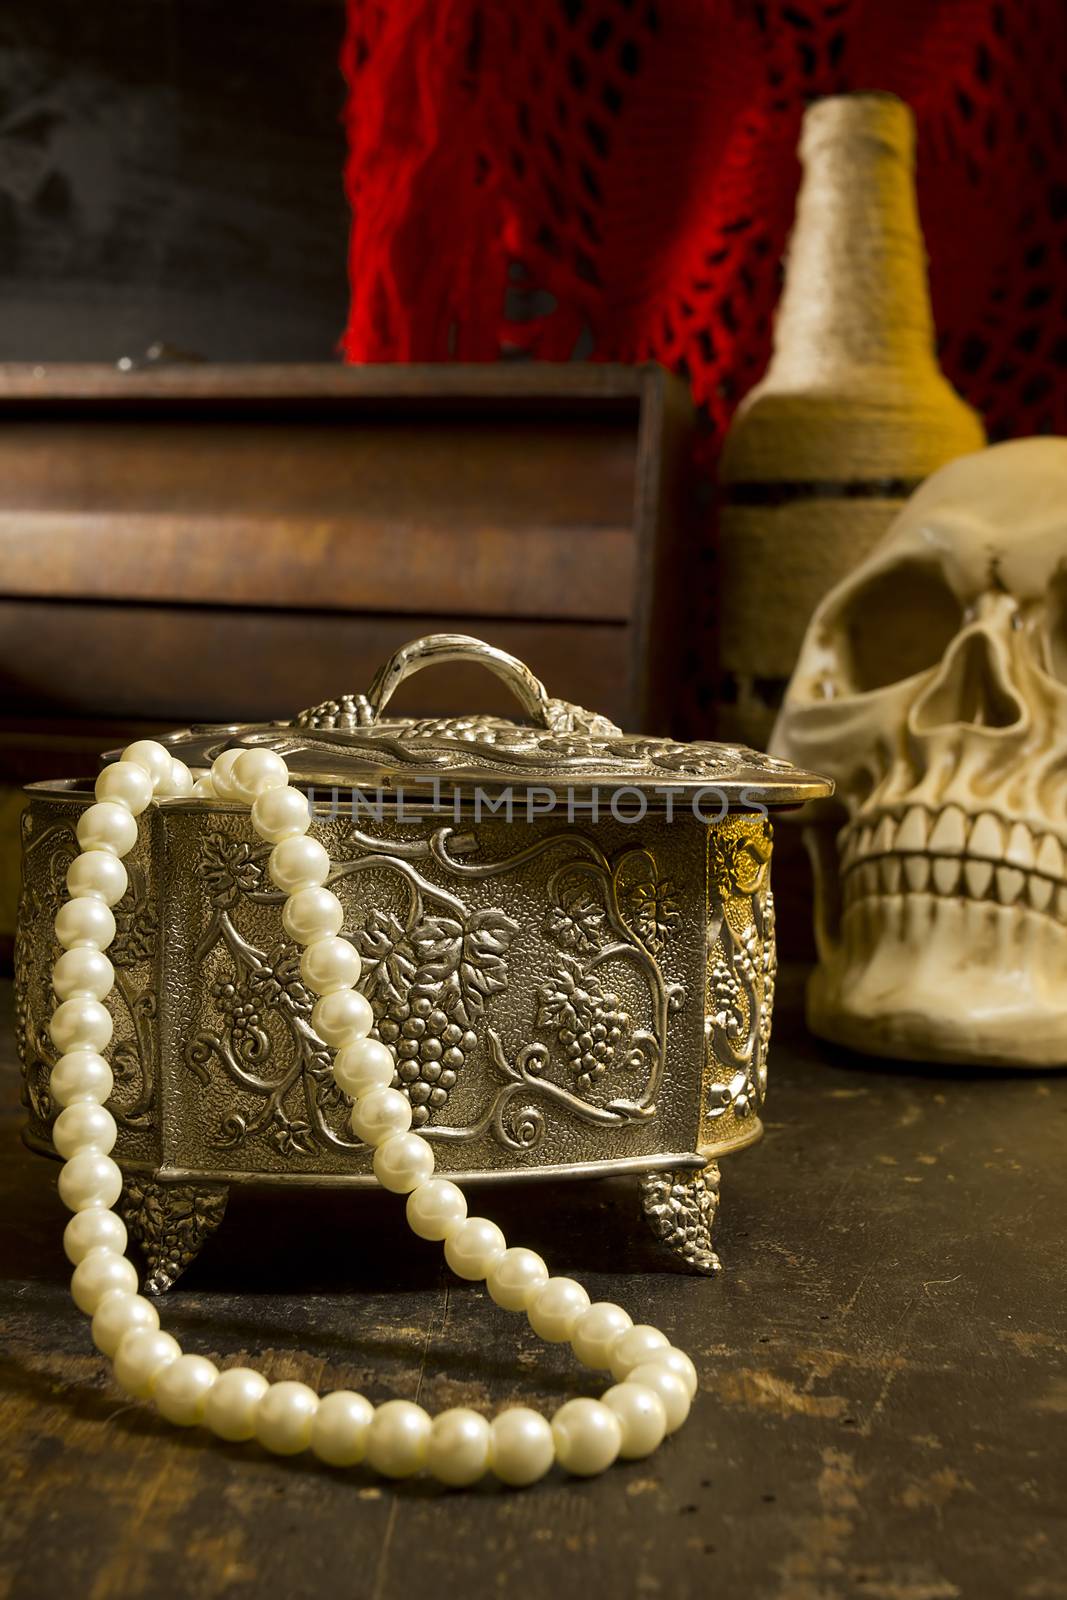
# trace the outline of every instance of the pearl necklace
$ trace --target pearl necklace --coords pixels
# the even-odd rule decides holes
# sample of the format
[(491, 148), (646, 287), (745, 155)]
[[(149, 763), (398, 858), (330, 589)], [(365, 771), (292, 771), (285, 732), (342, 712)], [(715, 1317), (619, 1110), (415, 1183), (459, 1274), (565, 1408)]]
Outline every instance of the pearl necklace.
[[(357, 989), (361, 957), (341, 934), (343, 906), (325, 884), (331, 865), (324, 846), (307, 836), (311, 810), (279, 754), (265, 749), (227, 750), (198, 776), (158, 743), (142, 739), (102, 771), (76, 829), (80, 850), (66, 876), (70, 897), (58, 911), (54, 927), (62, 950), (51, 979), (59, 1001), (49, 1028), (60, 1057), (51, 1074), (51, 1093), (63, 1109), (54, 1123), (53, 1144), (64, 1160), (57, 1185), (64, 1204), (74, 1213), (63, 1234), (75, 1303), (91, 1320), (93, 1343), (113, 1361), (116, 1381), (131, 1396), (152, 1400), (162, 1415), (180, 1426), (203, 1424), (226, 1441), (252, 1440), (282, 1456), (309, 1449), (322, 1461), (342, 1468), (363, 1461), (391, 1479), (425, 1470), (446, 1485), (468, 1486), (489, 1471), (506, 1484), (523, 1487), (542, 1478), (555, 1460), (573, 1475), (594, 1476), (617, 1460), (644, 1458), (685, 1421), (698, 1383), (693, 1362), (654, 1327), (635, 1324), (621, 1306), (591, 1302), (585, 1289), (568, 1277), (553, 1277), (536, 1251), (511, 1247), (493, 1221), (468, 1214), (466, 1197), (453, 1182), (434, 1176), (434, 1149), (411, 1127), (412, 1105), (394, 1085), (393, 1050), (370, 1036), (372, 1008)], [(406, 1219), (417, 1236), (442, 1242), (449, 1267), (463, 1279), (485, 1282), (492, 1300), (506, 1311), (524, 1311), (534, 1332), (549, 1343), (569, 1342), (580, 1362), (617, 1380), (600, 1398), (569, 1399), (548, 1419), (526, 1406), (507, 1409), (491, 1421), (464, 1407), (431, 1418), (418, 1404), (396, 1398), (376, 1407), (360, 1394), (340, 1390), (321, 1397), (301, 1382), (272, 1382), (249, 1368), (218, 1369), (208, 1358), (183, 1353), (175, 1339), (160, 1330), (157, 1308), (139, 1293), (135, 1267), (124, 1255), (127, 1228), (113, 1209), (123, 1187), (121, 1170), (111, 1157), (117, 1124), (105, 1106), (114, 1082), (104, 1055), (114, 1026), (104, 1001), (114, 984), (114, 970), (105, 952), (116, 933), (112, 909), (128, 887), (122, 859), (137, 841), (137, 818), (154, 799), (179, 796), (245, 802), (257, 834), (270, 845), (269, 876), (286, 895), (282, 916), (285, 933), (302, 948), (301, 977), (316, 999), (312, 1027), (332, 1051), (335, 1081), (352, 1100), (351, 1127), (374, 1151), (373, 1170), (381, 1186), (406, 1199)]]

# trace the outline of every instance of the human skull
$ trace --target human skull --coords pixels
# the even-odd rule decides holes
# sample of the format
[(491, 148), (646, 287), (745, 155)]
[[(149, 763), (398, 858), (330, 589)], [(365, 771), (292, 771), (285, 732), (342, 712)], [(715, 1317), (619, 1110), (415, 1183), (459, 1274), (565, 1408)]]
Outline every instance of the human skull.
[(870, 556), (828, 594), (812, 618), (773, 738), (773, 751), (835, 778), (837, 799), (811, 814), (805, 835), (815, 872), (818, 963), (808, 990), (808, 1020), (814, 1032), (862, 1051), (908, 1058), (1014, 1066), (1067, 1064), (1067, 438), (1007, 442), (959, 459), (938, 471), (913, 495)]

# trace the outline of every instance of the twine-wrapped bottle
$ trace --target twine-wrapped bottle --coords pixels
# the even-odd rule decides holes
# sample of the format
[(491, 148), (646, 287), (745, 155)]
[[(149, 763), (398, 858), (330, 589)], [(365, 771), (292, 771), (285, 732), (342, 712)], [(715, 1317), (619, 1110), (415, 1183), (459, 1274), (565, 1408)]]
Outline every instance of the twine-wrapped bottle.
[(984, 445), (983, 425), (938, 370), (914, 180), (914, 125), (909, 108), (890, 94), (856, 94), (819, 100), (805, 114), (800, 147), (803, 175), (769, 369), (738, 410), (722, 456), (719, 553), (720, 736), (764, 748), (813, 609), (822, 596), (872, 547), (917, 484), (945, 461)]

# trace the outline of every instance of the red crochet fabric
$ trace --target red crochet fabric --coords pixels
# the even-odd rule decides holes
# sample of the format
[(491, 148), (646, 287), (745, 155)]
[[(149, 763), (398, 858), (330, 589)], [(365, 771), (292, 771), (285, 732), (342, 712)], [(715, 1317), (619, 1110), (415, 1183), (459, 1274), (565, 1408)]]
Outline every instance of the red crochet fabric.
[(490, 360), (519, 351), (543, 359), (658, 359), (687, 376), (707, 424), (702, 453), (710, 465), (737, 401), (762, 372), (769, 355), (772, 319), (799, 175), (795, 153), (802, 109), (811, 97), (864, 87), (892, 90), (911, 103), (918, 121), (918, 184), (942, 363), (950, 378), (983, 415), (991, 437), (1067, 429), (1067, 172), (1064, 154), (1064, 108), (1067, 104), (1067, 6), (1060, 0), (618, 0), (351, 0), (343, 63), (350, 84), (351, 312), (343, 349), (351, 361)]

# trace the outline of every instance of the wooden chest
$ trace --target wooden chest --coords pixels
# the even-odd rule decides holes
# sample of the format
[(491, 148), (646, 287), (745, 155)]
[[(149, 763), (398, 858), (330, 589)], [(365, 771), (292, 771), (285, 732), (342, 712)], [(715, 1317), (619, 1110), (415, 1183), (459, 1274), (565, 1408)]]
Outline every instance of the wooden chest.
[[(657, 367), (510, 365), (365, 368), (188, 364), (127, 371), (106, 367), (0, 367), (0, 825), (4, 834), (1, 934), (13, 928), (20, 783), (90, 768), (98, 750), (129, 735), (196, 721), (260, 720), (368, 681), (376, 665), (413, 634), (468, 629), (530, 663), (567, 698), (592, 702), (628, 729), (666, 731), (677, 670), (672, 625), (678, 545), (683, 535), (691, 413), (684, 386)], [(503, 689), (460, 668), (443, 670), (404, 707), (432, 714), (506, 709)]]

